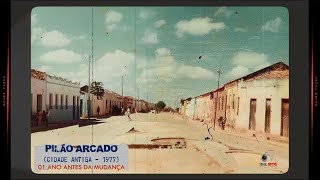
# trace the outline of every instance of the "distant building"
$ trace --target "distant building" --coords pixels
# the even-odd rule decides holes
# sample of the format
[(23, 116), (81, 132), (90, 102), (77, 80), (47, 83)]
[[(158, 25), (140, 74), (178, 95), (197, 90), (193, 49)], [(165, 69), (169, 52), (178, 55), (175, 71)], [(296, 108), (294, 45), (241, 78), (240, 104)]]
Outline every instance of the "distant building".
[(186, 106), (185, 115), (187, 117), (190, 119), (193, 119), (195, 114), (195, 103), (196, 99), (194, 98), (190, 98), (192, 97), (188, 98), (185, 100), (187, 104)]
[[(92, 103), (91, 116), (98, 116), (98, 107), (100, 108), (99, 115), (104, 116), (109, 116), (116, 113), (115, 111), (117, 107), (117, 109), (121, 109), (121, 108), (123, 104), (121, 95), (118, 94), (112, 91), (105, 89), (104, 92), (105, 90), (104, 96), (100, 99), (98, 99), (95, 95), (91, 94), (90, 95), (90, 99)], [(87, 107), (88, 109), (87, 102), (89, 100), (88, 93), (88, 86), (86, 85), (80, 88), (81, 94), (81, 100), (80, 105), (81, 103), (81, 111), (80, 116), (84, 118), (88, 117)]]

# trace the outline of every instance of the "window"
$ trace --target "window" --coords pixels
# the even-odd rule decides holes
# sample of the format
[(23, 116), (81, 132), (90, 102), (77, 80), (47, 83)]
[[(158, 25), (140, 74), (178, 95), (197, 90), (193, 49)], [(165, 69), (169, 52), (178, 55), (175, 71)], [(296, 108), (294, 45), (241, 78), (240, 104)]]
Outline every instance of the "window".
[(232, 105), (233, 110), (234, 108), (234, 102), (235, 94), (233, 94)]
[(51, 92), (49, 95), (49, 109), (52, 109), (52, 106), (53, 102), (52, 104), (53, 96)]
[(65, 104), (67, 110), (68, 108), (68, 95), (66, 95)]
[(111, 107), (111, 101), (110, 99), (109, 103), (110, 109)]
[(63, 96), (62, 94), (60, 98), (60, 104), (61, 102), (60, 106), (61, 105), (60, 108), (63, 109)]
[(220, 111), (221, 108), (221, 97), (219, 97), (219, 100), (218, 105)]
[(106, 99), (105, 106), (106, 104), (106, 108), (107, 110), (108, 102), (108, 101)]
[(210, 99), (213, 99), (213, 93), (211, 91), (210, 95)]
[(55, 97), (55, 104), (57, 110), (58, 108), (58, 94), (56, 94)]

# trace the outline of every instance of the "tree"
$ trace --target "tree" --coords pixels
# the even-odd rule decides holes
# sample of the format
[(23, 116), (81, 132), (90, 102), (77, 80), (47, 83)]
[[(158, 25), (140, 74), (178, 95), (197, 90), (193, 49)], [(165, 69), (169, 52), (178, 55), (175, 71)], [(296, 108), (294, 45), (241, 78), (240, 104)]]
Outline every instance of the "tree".
[(163, 110), (166, 105), (163, 101), (159, 101), (156, 105), (156, 106), (159, 110)]
[(91, 83), (90, 93), (96, 96), (98, 100), (102, 99), (103, 95), (104, 97), (104, 91), (103, 84), (104, 83), (95, 81)]

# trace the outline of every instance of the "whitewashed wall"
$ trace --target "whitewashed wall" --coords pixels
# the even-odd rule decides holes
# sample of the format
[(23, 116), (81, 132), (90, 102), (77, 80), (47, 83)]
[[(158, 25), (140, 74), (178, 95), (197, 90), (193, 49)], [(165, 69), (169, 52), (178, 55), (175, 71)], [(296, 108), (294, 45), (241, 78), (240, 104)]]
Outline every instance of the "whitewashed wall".
[(46, 86), (46, 82), (45, 80), (41, 80), (33, 78), (31, 78), (31, 90), (32, 98), (31, 96), (32, 100), (31, 98), (32, 113), (36, 113), (37, 111), (37, 95), (42, 95), (42, 107), (41, 111), (42, 111), (46, 109), (45, 102)]
[(236, 127), (248, 129), (249, 125), (250, 101), (253, 98), (257, 100), (256, 103), (256, 131), (260, 132), (264, 132), (265, 128), (265, 119), (266, 99), (269, 98), (271, 99), (271, 112), (270, 133), (273, 134), (280, 135), (281, 127), (281, 103), (282, 99), (289, 99), (289, 80), (287, 79), (282, 80), (270, 79), (264, 79), (260, 80), (256, 80), (248, 82), (239, 82), (239, 89), (238, 93), (240, 98), (239, 115), (236, 121)]
[[(68, 121), (75, 120), (79, 119), (80, 93), (80, 84), (76, 83), (71, 83), (64, 80), (48, 76), (47, 77), (47, 83), (46, 104), (46, 108), (49, 108), (49, 95), (51, 92), (52, 96), (52, 109), (50, 109), (49, 122), (53, 122)], [(73, 116), (73, 114), (73, 97), (75, 97), (75, 111)], [(56, 93), (58, 96), (58, 101), (57, 103), (58, 107), (56, 107)], [(66, 96), (68, 96), (67, 102), (68, 104), (66, 107)], [(63, 100), (61, 103), (61, 95), (63, 95)], [(77, 104), (77, 98), (79, 98), (79, 102)], [(62, 102), (62, 107), (61, 105)]]

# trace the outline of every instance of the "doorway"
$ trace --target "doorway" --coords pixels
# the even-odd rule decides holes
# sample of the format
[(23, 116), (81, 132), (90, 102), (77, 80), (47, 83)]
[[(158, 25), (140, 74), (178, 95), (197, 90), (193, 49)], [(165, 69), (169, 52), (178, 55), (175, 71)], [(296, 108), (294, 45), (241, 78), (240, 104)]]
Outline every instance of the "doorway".
[(256, 111), (256, 99), (250, 99), (250, 107), (249, 122), (249, 130), (255, 130), (256, 118), (255, 119)]
[(270, 133), (270, 125), (271, 109), (271, 99), (267, 98), (269, 99), (266, 99), (266, 104), (265, 119), (265, 131), (266, 133)]
[(281, 136), (285, 136), (288, 137), (289, 135), (289, 99), (282, 99), (281, 114)]
[(83, 110), (82, 112), (83, 108), (83, 99), (81, 99), (80, 102), (80, 117), (84, 116), (83, 115)]
[(42, 95), (39, 95), (38, 93), (37, 98), (37, 112), (41, 112), (42, 110)]

